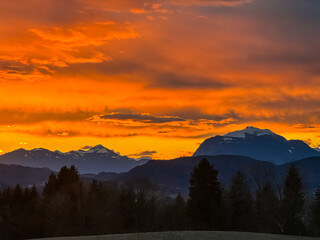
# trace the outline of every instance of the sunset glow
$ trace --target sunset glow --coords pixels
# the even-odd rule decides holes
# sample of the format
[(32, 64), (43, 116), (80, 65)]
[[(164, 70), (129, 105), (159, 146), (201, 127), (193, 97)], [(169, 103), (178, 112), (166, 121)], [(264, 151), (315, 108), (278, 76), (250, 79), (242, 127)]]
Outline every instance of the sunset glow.
[(320, 13), (320, 2), (312, 0), (165, 0), (159, 1), (147, 0), (141, 1), (119, 0), (115, 1), (93, 0), (88, 1), (80, 0), (1, 0), (0, 6), (0, 154), (20, 148), (30, 149), (40, 147), (56, 150), (67, 151), (100, 144), (121, 154), (137, 157), (144, 152), (156, 159), (170, 159), (175, 157), (191, 155), (203, 140), (209, 137), (252, 126), (269, 129), (289, 139), (302, 139), (312, 147), (320, 147)]

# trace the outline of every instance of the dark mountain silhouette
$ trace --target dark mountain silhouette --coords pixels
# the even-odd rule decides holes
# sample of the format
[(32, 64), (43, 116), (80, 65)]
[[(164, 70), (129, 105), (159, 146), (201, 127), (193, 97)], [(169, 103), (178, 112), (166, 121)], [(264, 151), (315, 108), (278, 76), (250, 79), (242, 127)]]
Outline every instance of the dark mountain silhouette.
[[(188, 194), (189, 181), (190, 175), (194, 168), (204, 156), (198, 156), (196, 157), (186, 157), (169, 160), (150, 160), (145, 164), (134, 168), (127, 172), (122, 173), (108, 172), (102, 172), (98, 174), (82, 174), (81, 177), (84, 180), (89, 182), (93, 179), (100, 181), (116, 181), (125, 182), (134, 178), (147, 178), (152, 182), (167, 190), (172, 194), (176, 194), (180, 193), (184, 194)], [(283, 182), (287, 169), (290, 167), (291, 163), (280, 165), (275, 165), (269, 162), (261, 161), (242, 156), (221, 155), (219, 156), (205, 156), (209, 161), (219, 172), (218, 178), (224, 187), (228, 187), (237, 171), (241, 171), (246, 177), (249, 185), (252, 190), (256, 189), (260, 185), (270, 180), (274, 185)], [(44, 185), (52, 171), (47, 168), (34, 168), (15, 165), (10, 165), (0, 164), (0, 190), (8, 186), (13, 186), (17, 184), (24, 186), (36, 185), (40, 187)], [(294, 162), (301, 174), (305, 187), (308, 191), (312, 191), (320, 186), (320, 157), (311, 157)]]
[[(115, 174), (113, 173), (101, 173), (97, 175), (84, 176), (90, 178), (94, 178), (101, 181), (107, 181), (112, 180), (125, 181), (134, 178), (146, 178), (166, 189), (173, 194), (181, 193), (186, 195), (188, 191), (190, 174), (195, 167), (204, 156), (197, 156), (195, 157), (186, 157), (170, 160), (151, 160), (145, 164), (134, 168), (126, 173)], [(267, 182), (271, 182), (275, 185), (282, 183), (286, 174), (286, 172), (291, 163), (280, 165), (276, 165), (269, 162), (256, 160), (248, 157), (228, 155), (219, 155), (217, 156), (205, 156), (214, 167), (219, 170), (218, 178), (224, 187), (228, 187), (237, 171), (241, 171), (247, 178), (249, 186), (253, 190)], [(294, 162), (301, 173), (305, 186), (308, 191), (312, 191), (320, 186), (320, 157), (313, 157)]]
[(30, 150), (20, 149), (4, 154), (0, 156), (0, 163), (5, 164), (13, 164), (32, 167), (46, 167), (58, 172), (63, 165), (69, 166), (73, 165), (76, 166), (80, 173), (98, 173), (103, 171), (112, 172), (125, 172), (139, 165), (146, 163), (149, 160), (141, 160), (137, 161), (128, 157), (119, 155), (113, 151), (106, 148), (101, 145), (97, 145), (87, 151), (81, 150), (63, 153), (58, 151), (51, 151), (41, 148)]
[[(306, 186), (306, 188), (315, 189), (320, 187), (320, 157), (311, 157), (305, 159), (299, 160), (294, 162), (295, 166), (299, 169), (303, 182)], [(280, 166), (282, 172), (285, 172), (287, 168), (292, 164), (288, 163)]]
[(8, 186), (12, 187), (16, 185), (16, 184), (20, 184), (23, 187), (29, 187), (33, 185), (35, 185), (39, 187), (44, 186), (44, 184), (47, 180), (49, 176), (52, 172), (53, 171), (47, 168), (35, 168), (27, 167), (16, 165), (10, 165), (0, 164), (0, 189), (2, 190)]
[[(184, 157), (172, 160), (152, 160), (145, 164), (137, 167), (122, 175), (118, 175), (119, 179), (142, 178), (146, 178), (168, 190), (169, 192), (174, 194), (179, 193), (186, 194), (188, 193), (189, 181), (190, 175), (194, 168), (204, 156), (199, 156), (197, 157)], [(240, 156), (221, 155), (219, 156), (206, 156), (209, 162), (214, 165), (215, 169), (219, 170), (218, 179), (224, 187), (228, 187), (237, 171), (241, 171), (247, 176), (251, 176), (259, 169), (265, 169), (274, 171), (276, 166), (271, 163), (259, 161), (248, 157)]]
[(320, 152), (313, 149), (301, 140), (290, 140), (288, 141), (283, 137), (274, 133), (267, 129), (260, 129), (252, 127), (247, 127), (246, 129), (229, 133), (223, 136), (216, 136), (205, 140), (199, 147), (193, 155), (194, 156), (209, 155), (241, 155), (264, 161), (268, 161), (278, 165), (281, 164), (294, 161), (305, 158), (315, 156), (320, 156)]

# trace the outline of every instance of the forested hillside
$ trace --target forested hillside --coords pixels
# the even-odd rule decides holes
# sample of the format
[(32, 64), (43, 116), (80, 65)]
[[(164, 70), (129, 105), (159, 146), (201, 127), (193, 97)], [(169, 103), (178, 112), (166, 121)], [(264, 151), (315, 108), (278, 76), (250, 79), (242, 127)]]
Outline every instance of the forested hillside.
[(0, 234), (3, 239), (17, 239), (64, 236), (97, 235), (120, 233), (195, 230), (233, 231), (271, 233), (297, 235), (320, 236), (320, 189), (312, 195), (304, 195), (303, 181), (297, 168), (293, 165), (289, 167), (280, 189), (267, 181), (255, 191), (250, 191), (246, 177), (239, 171), (234, 175), (229, 186), (223, 187), (218, 179), (219, 171), (204, 158), (195, 167), (190, 177), (188, 197), (184, 198), (180, 194), (176, 197), (172, 198), (163, 190), (145, 178), (132, 178), (120, 183), (110, 181), (105, 183), (93, 181), (89, 184), (83, 183), (75, 167), (64, 167), (56, 174), (52, 173), (49, 177), (42, 192), (38, 192), (35, 187), (23, 189), (18, 185), (13, 188), (8, 188), (0, 193)]

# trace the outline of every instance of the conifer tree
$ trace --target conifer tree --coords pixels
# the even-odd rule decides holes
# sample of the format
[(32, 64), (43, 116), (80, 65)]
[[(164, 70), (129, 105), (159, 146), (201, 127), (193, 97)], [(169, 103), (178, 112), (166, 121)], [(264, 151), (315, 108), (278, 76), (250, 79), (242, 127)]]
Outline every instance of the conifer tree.
[(279, 199), (278, 199), (272, 186), (270, 183), (266, 183), (261, 189), (257, 190), (256, 197), (256, 206), (258, 221), (259, 228), (258, 228), (260, 232), (273, 233), (278, 233), (280, 232), (278, 224), (278, 220), (279, 204)]
[(175, 202), (173, 208), (173, 227), (175, 231), (179, 231), (184, 230), (186, 223), (186, 205), (185, 200), (180, 193), (179, 193), (175, 200)]
[(202, 230), (218, 230), (220, 227), (220, 216), (221, 194), (221, 189), (219, 181), (217, 179), (218, 174), (218, 170), (214, 169), (213, 165), (210, 165), (207, 159), (203, 158), (199, 163), (194, 169), (191, 175), (189, 189), (189, 197), (187, 205), (188, 209), (188, 214), (191, 221), (191, 225), (193, 229)]
[(302, 215), (304, 207), (305, 200), (304, 195), (302, 191), (302, 181), (299, 173), (297, 169), (293, 163), (288, 169), (284, 184), (283, 191), (282, 210), (284, 223), (283, 221), (283, 232), (287, 234), (296, 235), (304, 235), (304, 227), (302, 219)]
[(243, 174), (239, 171), (238, 171), (232, 181), (230, 189), (230, 194), (232, 209), (231, 217), (231, 221), (232, 229), (238, 231), (252, 231), (254, 227), (253, 226), (253, 204), (251, 194), (245, 178)]
[(69, 167), (63, 166), (57, 175), (51, 174), (43, 192), (45, 199), (45, 219), (47, 228), (46, 230), (50, 236), (77, 235), (82, 234), (84, 230), (84, 219), (85, 213), (83, 203), (84, 203), (83, 196), (84, 192), (82, 183), (80, 180), (79, 174), (77, 170), (74, 166)]
[(43, 190), (43, 196), (45, 197), (49, 197), (54, 194), (58, 191), (58, 183), (57, 176), (52, 172), (49, 177), (47, 183), (46, 181), (45, 186)]

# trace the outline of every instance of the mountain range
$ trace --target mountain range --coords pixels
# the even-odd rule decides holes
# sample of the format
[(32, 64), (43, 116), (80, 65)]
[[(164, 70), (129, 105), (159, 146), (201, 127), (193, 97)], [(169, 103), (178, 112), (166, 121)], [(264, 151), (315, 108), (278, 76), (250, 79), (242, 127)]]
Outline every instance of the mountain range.
[[(280, 165), (276, 165), (272, 163), (258, 160), (243, 156), (221, 155), (217, 156), (207, 156), (185, 157), (174, 159), (169, 161), (165, 160), (151, 160), (147, 163), (132, 169), (126, 173), (115, 174), (107, 173), (101, 173), (97, 175), (83, 175), (84, 178), (89, 178), (101, 181), (124, 181), (136, 178), (145, 178), (167, 190), (169, 193), (174, 194), (180, 193), (184, 195), (188, 194), (189, 180), (191, 173), (200, 160), (204, 157), (219, 171), (218, 178), (224, 188), (228, 188), (233, 178), (237, 171), (241, 171), (245, 175), (251, 190), (254, 190), (268, 182), (272, 183), (276, 188), (280, 187), (284, 180), (288, 167), (293, 163), (288, 163)], [(311, 157), (294, 162), (298, 169), (303, 180), (305, 190), (312, 193), (316, 188), (320, 187), (320, 157)]]
[(112, 172), (125, 172), (135, 167), (146, 163), (148, 160), (144, 159), (138, 160), (119, 155), (113, 151), (108, 149), (101, 145), (93, 147), (86, 151), (84, 150), (72, 151), (64, 153), (57, 151), (51, 151), (42, 148), (38, 148), (31, 150), (20, 149), (4, 154), (0, 156), (0, 164), (12, 164), (31, 167), (41, 168), (45, 167), (58, 172), (62, 166), (69, 166), (74, 165), (80, 173), (97, 173), (105, 171)]
[[(184, 157), (171, 160), (150, 160), (145, 164), (134, 168), (127, 172), (120, 173), (104, 172), (97, 174), (82, 174), (81, 177), (85, 182), (89, 182), (93, 179), (100, 181), (117, 181), (122, 182), (131, 181), (136, 178), (141, 179), (147, 179), (163, 188), (173, 195), (180, 193), (187, 196), (190, 176), (193, 169), (204, 156), (196, 157)], [(250, 189), (253, 190), (267, 182), (271, 182), (277, 187), (282, 183), (285, 177), (287, 169), (291, 163), (279, 165), (275, 165), (269, 162), (261, 161), (242, 156), (222, 155), (218, 156), (205, 156), (214, 167), (219, 170), (218, 178), (224, 188), (228, 188), (236, 172), (241, 171), (247, 178)], [(35, 185), (41, 188), (47, 180), (52, 171), (47, 168), (34, 168), (15, 165), (10, 165), (0, 164), (0, 191), (8, 186), (12, 186), (19, 184), (24, 187)], [(303, 179), (304, 187), (308, 192), (313, 192), (316, 188), (320, 187), (320, 157), (312, 157), (293, 162), (298, 168)]]
[(238, 155), (245, 156), (264, 161), (268, 161), (278, 165), (314, 156), (320, 156), (320, 152), (312, 148), (302, 141), (300, 140), (287, 140), (283, 137), (274, 133), (267, 129), (261, 129), (252, 127), (248, 127), (245, 129), (229, 133), (222, 136), (218, 135), (214, 137), (205, 140), (194, 153), (193, 156), (210, 155), (208, 156), (221, 155)]
[(152, 182), (164, 188), (173, 194), (181, 193), (187, 195), (190, 174), (199, 161), (205, 156), (219, 171), (219, 179), (224, 187), (228, 187), (237, 171), (241, 171), (246, 175), (251, 189), (255, 188), (267, 181), (271, 182), (276, 185), (283, 182), (288, 167), (293, 163), (298, 167), (305, 184), (305, 188), (310, 191), (320, 186), (320, 152), (310, 147), (301, 140), (287, 140), (267, 129), (260, 129), (248, 126), (246, 129), (207, 139), (201, 144), (192, 157), (184, 157), (171, 160), (152, 160), (146, 159), (138, 160), (122, 156), (100, 145), (91, 148), (87, 150), (70, 151), (65, 153), (39, 148), (31, 150), (19, 149), (0, 156), (0, 189), (17, 184), (24, 186), (34, 185), (42, 187), (52, 171), (59, 171), (61, 167), (75, 165), (81, 174), (82, 180), (117, 181), (124, 182), (134, 178), (147, 178)]

